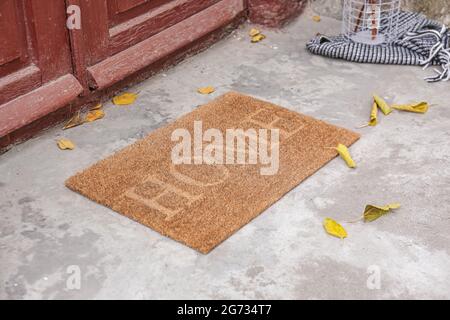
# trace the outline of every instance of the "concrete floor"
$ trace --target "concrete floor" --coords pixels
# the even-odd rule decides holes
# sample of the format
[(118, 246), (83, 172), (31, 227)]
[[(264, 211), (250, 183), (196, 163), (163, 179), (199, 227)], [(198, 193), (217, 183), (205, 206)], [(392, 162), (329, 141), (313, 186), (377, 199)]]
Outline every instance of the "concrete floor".
[[(283, 31), (266, 31), (268, 38), (260, 44), (250, 44), (247, 35), (250, 25), (244, 25), (231, 36), (203, 53), (130, 89), (140, 92), (139, 102), (130, 107), (117, 107), (107, 103), (105, 119), (64, 132), (58, 127), (9, 151), (0, 157), (0, 298), (5, 299), (111, 299), (206, 299), (213, 298), (236, 299), (313, 299), (450, 298), (450, 83), (428, 84), (421, 79), (427, 73), (416, 67), (360, 65), (312, 56), (304, 50), (305, 42), (317, 32), (332, 34), (339, 29), (339, 22), (325, 18), (317, 24), (307, 14)], [(237, 90), (353, 130), (365, 123), (370, 112), (372, 92), (377, 92), (393, 101), (427, 100), (434, 105), (427, 115), (397, 113), (382, 118), (379, 127), (359, 130), (363, 137), (351, 150), (359, 166), (355, 171), (349, 170), (339, 158), (333, 161), (208, 255), (202, 255), (147, 228), (66, 189), (63, 183), (68, 177), (143, 137), (153, 130), (230, 90)], [(322, 229), (323, 218), (330, 216), (342, 222), (357, 219), (367, 203), (384, 204), (392, 202), (403, 203), (402, 209), (371, 224), (344, 224), (350, 235), (344, 242), (328, 236)], [(54, 142), (63, 136), (77, 143), (76, 151), (62, 152)], [(219, 89), (211, 97), (196, 94), (197, 87), (214, 85)], [(376, 289), (367, 284), (373, 270), (379, 271), (380, 287)], [(71, 265), (80, 271), (81, 287), (74, 289)]]

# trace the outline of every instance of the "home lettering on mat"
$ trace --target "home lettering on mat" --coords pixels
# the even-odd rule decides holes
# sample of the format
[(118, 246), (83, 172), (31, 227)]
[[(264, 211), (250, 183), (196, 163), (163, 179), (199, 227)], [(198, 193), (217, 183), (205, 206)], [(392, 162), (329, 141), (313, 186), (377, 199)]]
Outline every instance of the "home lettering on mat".
[[(125, 196), (137, 202), (141, 205), (157, 211), (163, 215), (165, 220), (169, 221), (179, 214), (193, 206), (194, 204), (198, 204), (205, 197), (207, 190), (199, 194), (194, 194), (190, 191), (184, 190), (183, 188), (164, 181), (164, 179), (153, 176), (148, 176), (138, 185), (126, 191)], [(216, 181), (208, 182), (203, 182), (195, 179), (180, 172), (175, 165), (171, 165), (169, 172), (173, 178), (182, 183), (181, 185), (191, 186), (205, 188), (216, 186), (224, 183), (229, 178), (229, 170), (224, 166), (214, 166), (222, 172), (222, 177)], [(169, 201), (177, 197), (181, 201)], [(150, 189), (154, 192), (142, 192), (147, 189)]]

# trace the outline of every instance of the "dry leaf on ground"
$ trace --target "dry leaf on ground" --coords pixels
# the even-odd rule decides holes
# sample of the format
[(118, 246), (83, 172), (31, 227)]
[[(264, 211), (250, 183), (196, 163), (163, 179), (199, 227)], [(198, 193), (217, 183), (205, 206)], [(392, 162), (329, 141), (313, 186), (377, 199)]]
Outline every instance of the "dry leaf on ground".
[(390, 204), (382, 207), (378, 206), (371, 205), (367, 205), (364, 212), (364, 221), (367, 222), (372, 222), (378, 219), (387, 214), (392, 210), (398, 209), (402, 206), (400, 204), (394, 203), (395, 204)]
[(350, 153), (348, 149), (345, 145), (339, 144), (337, 148), (330, 148), (336, 150), (344, 161), (345, 161), (349, 168), (356, 168), (356, 164), (352, 158)]
[(398, 105), (393, 105), (392, 108), (397, 110), (409, 112), (418, 113), (424, 114), (428, 112), (429, 108), (429, 104), (426, 102), (421, 102), (419, 103), (414, 104)]
[(249, 32), (250, 37), (253, 37), (261, 33), (260, 30), (256, 29), (257, 28), (252, 28)]
[(112, 100), (115, 105), (129, 105), (133, 104), (136, 100), (138, 96), (138, 94), (134, 93), (124, 93), (122, 94), (117, 96), (112, 99), (114, 100)]
[(57, 141), (57, 143), (58, 147), (62, 150), (71, 150), (75, 149), (75, 144), (71, 141), (67, 139), (61, 139)]
[(358, 127), (359, 129), (369, 127), (374, 127), (378, 125), (378, 105), (374, 102), (371, 112), (370, 117), (370, 119), (368, 123), (360, 127)]
[(90, 108), (91, 111), (95, 110), (99, 110), (103, 108), (103, 104), (99, 103), (98, 104)]
[(261, 41), (265, 39), (267, 37), (263, 34), (260, 33), (256, 35), (252, 37), (251, 36), (251, 41), (252, 43), (256, 43)]
[(349, 236), (348, 235), (345, 229), (337, 222), (332, 219), (328, 218), (326, 218), (323, 224), (325, 229), (327, 233), (338, 238), (343, 239), (347, 238)]
[(370, 117), (370, 120), (368, 125), (373, 127), (378, 125), (378, 105), (375, 103), (374, 102), (372, 109)]
[(104, 118), (105, 114), (103, 110), (99, 109), (95, 110), (90, 111), (86, 116), (85, 121), (85, 122), (90, 123), (88, 122), (93, 122), (100, 119)]
[(383, 113), (386, 116), (392, 113), (393, 111), (392, 109), (386, 101), (378, 95), (374, 94), (374, 98), (375, 102), (380, 109)]
[(312, 20), (316, 22), (320, 22), (321, 21), (321, 17), (317, 15), (316, 15), (312, 17)]
[(80, 112), (77, 112), (65, 125), (63, 128), (63, 130), (65, 130), (76, 127), (83, 124), (84, 122), (84, 121), (81, 116)]
[(215, 92), (215, 88), (211, 86), (206, 86), (208, 87), (203, 87), (198, 89), (198, 93), (206, 95), (210, 94)]

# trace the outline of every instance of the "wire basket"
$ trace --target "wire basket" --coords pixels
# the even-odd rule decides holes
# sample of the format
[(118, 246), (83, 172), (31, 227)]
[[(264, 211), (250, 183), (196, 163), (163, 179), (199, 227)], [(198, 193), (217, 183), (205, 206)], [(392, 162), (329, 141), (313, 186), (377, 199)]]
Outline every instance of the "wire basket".
[(373, 45), (388, 44), (395, 40), (398, 35), (398, 26), (401, 4), (401, 0), (345, 0), (343, 14), (343, 33), (349, 41)]

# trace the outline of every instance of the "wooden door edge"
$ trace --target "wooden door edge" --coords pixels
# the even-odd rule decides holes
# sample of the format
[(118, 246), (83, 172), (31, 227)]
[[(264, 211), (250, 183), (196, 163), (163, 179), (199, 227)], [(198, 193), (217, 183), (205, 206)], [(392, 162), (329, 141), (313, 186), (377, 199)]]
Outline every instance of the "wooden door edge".
[(69, 104), (74, 100), (83, 92), (83, 88), (76, 78), (72, 75), (68, 74), (33, 91), (4, 104), (0, 106), (0, 137), (3, 137), (14, 131), (31, 123), (36, 120)]

